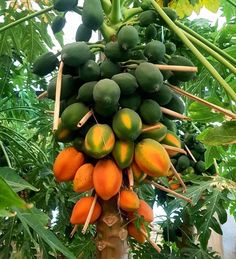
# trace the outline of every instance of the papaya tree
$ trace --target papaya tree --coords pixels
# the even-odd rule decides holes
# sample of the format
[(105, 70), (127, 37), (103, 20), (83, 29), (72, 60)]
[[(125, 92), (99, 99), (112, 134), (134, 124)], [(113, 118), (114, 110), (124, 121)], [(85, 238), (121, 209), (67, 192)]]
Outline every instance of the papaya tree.
[[(0, 210), (1, 220), (0, 247), (2, 259), (16, 254), (23, 258), (189, 258), (220, 258), (207, 246), (212, 231), (222, 234), (221, 225), (227, 221), (226, 210), (235, 213), (235, 132), (235, 108), (236, 94), (235, 90), (236, 58), (232, 26), (234, 11), (228, 7), (236, 5), (231, 1), (200, 1), (181, 1), (130, 0), (86, 0), (81, 3), (76, 0), (57, 0), (52, 1), (13, 1), (1, 3), (3, 24), (0, 30), (2, 72), (0, 142), (1, 149), (0, 192), (2, 201)], [(204, 6), (214, 12), (222, 7), (228, 23), (222, 30), (201, 20), (191, 21), (183, 18), (198, 10)], [(78, 25), (74, 42), (64, 44), (62, 31), (71, 12), (81, 16), (82, 23)], [(54, 52), (53, 45), (57, 40), (62, 48)], [(93, 41), (92, 32), (98, 33), (99, 41)], [(163, 215), (157, 214), (157, 208), (162, 209)]]

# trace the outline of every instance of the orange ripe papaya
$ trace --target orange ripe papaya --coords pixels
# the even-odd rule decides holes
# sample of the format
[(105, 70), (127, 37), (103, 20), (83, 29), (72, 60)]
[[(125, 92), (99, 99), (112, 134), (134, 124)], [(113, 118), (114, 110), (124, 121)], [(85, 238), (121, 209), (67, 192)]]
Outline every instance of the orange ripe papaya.
[[(73, 209), (70, 220), (71, 224), (84, 224), (86, 220), (90, 209), (94, 199), (94, 197), (84, 197), (79, 200), (79, 202), (78, 200)], [(102, 210), (102, 209), (99, 203), (97, 201), (95, 204), (94, 211), (93, 211), (91, 219), (89, 223), (92, 224), (98, 219), (101, 214)]]
[(119, 192), (122, 182), (122, 172), (115, 163), (110, 159), (106, 159), (108, 160), (99, 160), (95, 166), (93, 174), (93, 181), (95, 190), (98, 195), (99, 196), (104, 200), (108, 200)]
[(134, 211), (138, 209), (139, 207), (139, 199), (137, 195), (134, 191), (130, 190), (122, 190), (119, 197), (118, 202), (119, 207), (125, 211)]
[(94, 167), (92, 164), (88, 163), (86, 163), (79, 168), (76, 173), (73, 182), (73, 189), (74, 191), (79, 193), (87, 191), (92, 189), (93, 187), (93, 173)]
[[(161, 142), (161, 143), (169, 145), (175, 147), (181, 148), (181, 142), (178, 136), (176, 134), (171, 131), (167, 131), (167, 133), (165, 137)], [(178, 154), (179, 153), (178, 151), (168, 150), (167, 149), (167, 153), (168, 153), (170, 157), (172, 157)]]
[(161, 144), (154, 140), (150, 139), (144, 139), (138, 143), (135, 148), (135, 161), (140, 169), (144, 171), (147, 175), (154, 177), (157, 177), (166, 176), (170, 167), (170, 160), (169, 156), (167, 152), (162, 146)]
[(55, 160), (53, 167), (53, 172), (55, 177), (58, 182), (68, 181), (73, 180), (74, 177), (79, 167), (84, 164), (85, 158), (83, 153), (78, 151), (73, 147), (67, 147), (59, 153)]
[(144, 173), (138, 166), (135, 162), (134, 160), (131, 165), (131, 168), (133, 173), (134, 181), (137, 183), (141, 183), (147, 176), (148, 175)]
[[(136, 228), (135, 224), (133, 223), (129, 223), (127, 227), (128, 233), (131, 236), (137, 241), (140, 243), (144, 243), (146, 240), (147, 232), (145, 227), (142, 223), (140, 226), (140, 229)], [(144, 233), (143, 233), (139, 230), (141, 229)]]
[[(139, 205), (139, 207), (137, 211), (136, 212), (140, 217), (143, 216), (144, 220), (145, 221), (150, 223), (151, 222), (154, 220), (153, 210), (152, 209), (144, 200), (140, 200)], [(128, 212), (128, 218), (131, 220), (135, 218), (135, 216), (134, 212), (130, 212), (129, 214)]]

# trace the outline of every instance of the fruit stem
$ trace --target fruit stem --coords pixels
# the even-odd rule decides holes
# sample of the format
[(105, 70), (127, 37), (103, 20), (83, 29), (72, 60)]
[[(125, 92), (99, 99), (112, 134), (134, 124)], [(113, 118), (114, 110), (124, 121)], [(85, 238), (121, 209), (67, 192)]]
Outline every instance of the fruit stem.
[(0, 27), (0, 32), (2, 32), (21, 23), (29, 20), (33, 18), (41, 15), (52, 10), (53, 9), (53, 5), (51, 6), (50, 6), (37, 12), (35, 12), (22, 18), (15, 21), (1, 28)]
[(194, 31), (180, 22), (179, 21), (175, 21), (175, 24), (186, 32), (188, 33), (197, 39), (203, 44), (207, 46), (213, 50), (214, 50), (230, 61), (234, 64), (236, 64), (236, 59), (235, 59), (224, 51), (222, 50), (218, 47)]
[(197, 162), (197, 161), (190, 150), (186, 144), (184, 144), (185, 148), (192, 159), (196, 164)]
[(77, 125), (78, 128), (81, 128), (89, 119), (93, 114), (93, 113), (94, 112), (90, 111), (88, 112), (84, 115), (84, 116), (79, 122)]
[(194, 43), (207, 52), (213, 57), (228, 68), (235, 74), (236, 74), (236, 70), (235, 66), (234, 66), (224, 58), (215, 51), (209, 47), (207, 46), (199, 40), (194, 37), (188, 33), (184, 31), (183, 31), (186, 36)]
[(61, 87), (62, 85), (62, 73), (64, 64), (63, 61), (61, 61), (58, 72), (57, 80), (56, 85), (55, 101), (54, 112), (53, 129), (53, 131), (57, 130), (58, 128), (59, 121), (60, 105)]
[(185, 193), (187, 189), (185, 184), (182, 179), (180, 175), (175, 168), (171, 162), (171, 168), (174, 173), (175, 177), (176, 177), (181, 185), (182, 185), (183, 189), (183, 193)]
[(97, 201), (97, 194), (95, 194), (94, 198), (92, 203), (87, 217), (85, 223), (81, 232), (84, 234), (86, 233), (87, 229), (91, 219), (92, 215), (94, 211), (95, 206)]
[(224, 114), (227, 118), (236, 119), (236, 114), (229, 110), (225, 109), (221, 107), (211, 103), (199, 97), (193, 95), (181, 89), (176, 86), (174, 86), (170, 84), (164, 83), (169, 86), (170, 86), (172, 90), (184, 96), (188, 97), (188, 98), (200, 103), (211, 108), (212, 110), (217, 111)]
[(130, 8), (128, 8), (123, 10), (124, 20), (125, 21), (127, 21), (134, 16), (142, 12), (143, 11), (141, 7), (137, 7), (133, 8), (128, 9)]
[(89, 45), (89, 47), (90, 49), (95, 48), (99, 48), (103, 50), (105, 46), (102, 44), (93, 44)]
[(192, 200), (189, 198), (181, 194), (176, 192), (161, 185), (153, 181), (145, 180), (145, 182), (152, 185), (156, 188), (171, 194), (177, 198), (183, 199), (184, 200), (188, 202), (188, 203), (192, 203)]
[(235, 102), (236, 100), (236, 94), (232, 88), (229, 85), (219, 74), (216, 70), (210, 63), (191, 42), (182, 31), (165, 13), (162, 9), (155, 1), (156, 0), (151, 0), (151, 2), (156, 11), (158, 12), (163, 19), (168, 25), (177, 35), (183, 42), (192, 52), (199, 60), (208, 70), (212, 75), (232, 98)]
[(101, 4), (104, 12), (107, 16), (108, 15), (110, 14), (112, 5), (110, 0), (101, 0)]
[(140, 228), (140, 232), (144, 235), (147, 240), (153, 247), (158, 253), (161, 253), (161, 248), (153, 241), (152, 241), (144, 230)]
[(37, 97), (38, 100), (42, 99), (48, 96), (48, 92), (46, 91), (45, 91), (38, 96)]
[(120, 0), (113, 0), (112, 3), (112, 7), (111, 11), (110, 18), (112, 24), (116, 24), (119, 23), (122, 18), (121, 7), (121, 5)]
[(183, 154), (187, 155), (187, 153), (184, 149), (172, 146), (164, 144), (160, 144), (167, 150), (169, 150), (176, 151)]
[(73, 9), (74, 12), (80, 15), (82, 15), (82, 12), (83, 10), (77, 6)]
[(116, 29), (115, 31), (112, 27), (108, 26), (104, 21), (100, 28), (100, 31), (106, 42), (110, 41), (111, 40), (112, 40), (116, 33)]

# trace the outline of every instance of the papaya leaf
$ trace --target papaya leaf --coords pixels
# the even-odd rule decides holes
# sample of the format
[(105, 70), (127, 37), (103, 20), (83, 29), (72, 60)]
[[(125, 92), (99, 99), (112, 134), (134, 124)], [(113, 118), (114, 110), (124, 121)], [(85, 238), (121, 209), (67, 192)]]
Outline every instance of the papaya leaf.
[[(213, 112), (212, 109), (201, 104), (196, 102), (192, 102), (189, 106), (189, 114), (192, 119), (193, 120), (199, 122), (205, 122), (203, 123), (212, 122), (216, 122), (223, 121), (223, 115), (219, 113)], [(219, 102), (213, 102), (211, 101), (211, 102), (215, 104)], [(209, 99), (207, 100), (210, 101)]]
[(205, 168), (207, 169), (214, 163), (214, 159), (218, 160), (222, 159), (222, 155), (225, 153), (223, 148), (222, 147), (210, 146), (208, 148), (207, 146), (205, 153), (204, 152), (205, 164)]
[(11, 207), (25, 208), (29, 205), (27, 203), (16, 194), (2, 177), (0, 177), (0, 201), (1, 201), (0, 205), (0, 209), (5, 209)]
[(70, 259), (74, 259), (76, 258), (61, 242), (50, 230), (46, 229), (44, 220), (42, 222), (42, 217), (43, 213), (40, 213), (40, 216), (41, 220), (39, 220), (37, 211), (35, 210), (30, 209), (24, 210), (17, 209), (17, 215), (21, 222), (26, 225), (33, 229), (38, 235), (41, 238), (53, 249), (59, 251), (63, 254), (68, 258)]
[(214, 146), (227, 145), (236, 143), (236, 122), (234, 121), (230, 122), (226, 122), (221, 125), (221, 126), (213, 128), (208, 128), (203, 131), (197, 138), (199, 141), (203, 142), (203, 144), (210, 146)]
[(4, 209), (0, 209), (0, 217), (12, 217), (16, 216), (16, 213), (14, 212), (12, 212), (8, 210)]
[(2, 177), (6, 182), (13, 190), (13, 191), (17, 192), (21, 191), (25, 189), (29, 189), (34, 191), (38, 191), (38, 189), (33, 186), (26, 181), (18, 175), (16, 171), (15, 170), (8, 167), (0, 167), (0, 177)]

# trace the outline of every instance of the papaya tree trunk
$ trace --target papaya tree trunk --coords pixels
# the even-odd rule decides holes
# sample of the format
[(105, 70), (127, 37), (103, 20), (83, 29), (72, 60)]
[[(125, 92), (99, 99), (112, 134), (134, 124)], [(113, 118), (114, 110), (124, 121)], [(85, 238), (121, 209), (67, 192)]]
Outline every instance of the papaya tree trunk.
[(101, 216), (97, 224), (96, 248), (96, 259), (126, 259), (128, 258), (127, 231), (124, 220), (123, 220), (117, 205), (117, 196), (107, 201), (100, 200), (99, 203), (101, 204), (103, 211)]

